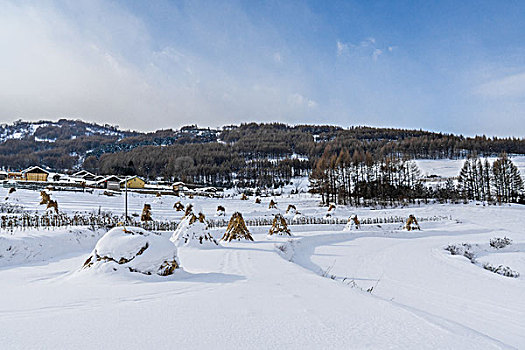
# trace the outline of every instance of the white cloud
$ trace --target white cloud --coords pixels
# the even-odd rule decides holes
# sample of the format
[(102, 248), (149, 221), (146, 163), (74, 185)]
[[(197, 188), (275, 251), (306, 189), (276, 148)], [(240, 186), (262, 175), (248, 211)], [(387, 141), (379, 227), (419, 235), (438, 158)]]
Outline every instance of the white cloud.
[(372, 57), (375, 62), (378, 58), (383, 52), (381, 49), (377, 49), (377, 48), (373, 50)]
[(375, 38), (370, 37), (363, 40), (357, 45), (356, 45), (338, 40), (336, 41), (337, 49), (337, 56), (341, 57), (345, 56), (350, 57), (350, 56), (361, 57), (370, 57), (373, 61), (377, 61), (380, 56), (387, 52), (389, 53), (393, 51), (394, 47), (392, 46), (387, 46), (385, 49), (377, 47)]
[(302, 95), (298, 93), (293, 93), (295, 94), (290, 95), (288, 100), (289, 100), (290, 105), (294, 107), (300, 107), (315, 108), (319, 105), (318, 104), (317, 102)]
[(336, 44), (337, 46), (337, 55), (340, 56), (347, 54), (349, 51), (349, 44), (341, 41), (337, 40)]
[[(290, 104), (288, 97), (303, 83), (293, 74), (282, 71), (273, 71), (264, 64), (267, 58), (257, 52), (247, 51), (217, 58), (195, 50), (193, 46), (179, 44), (179, 40), (169, 41), (166, 46), (158, 48), (147, 27), (140, 19), (114, 3), (93, 0), (84, 2), (71, 2), (59, 8), (46, 2), (38, 2), (33, 4), (0, 2), (0, 121), (10, 121), (20, 118), (32, 120), (37, 119), (70, 117), (122, 125), (127, 128), (149, 130), (165, 127), (174, 127), (197, 122), (201, 125), (217, 126), (234, 122), (258, 120), (264, 121), (299, 117), (304, 111)], [(194, 30), (195, 19), (190, 19), (183, 25), (188, 27), (188, 35), (194, 35), (196, 40), (219, 43), (225, 52), (238, 47), (238, 42), (228, 43), (214, 39), (213, 35), (224, 37), (224, 33), (206, 27), (206, 31)], [(245, 40), (250, 43), (260, 42), (260, 48), (276, 47), (271, 57), (277, 63), (284, 65), (281, 48), (247, 23), (242, 23), (243, 29), (248, 28)], [(318, 103), (306, 98), (301, 105), (312, 110)], [(254, 81), (260, 88), (254, 90)], [(233, 21), (240, 17), (235, 13)]]
[(492, 80), (481, 85), (474, 89), (474, 93), (480, 95), (487, 97), (496, 98), (500, 97), (515, 98), (521, 98), (525, 97), (525, 72), (521, 73), (515, 74), (504, 77)]

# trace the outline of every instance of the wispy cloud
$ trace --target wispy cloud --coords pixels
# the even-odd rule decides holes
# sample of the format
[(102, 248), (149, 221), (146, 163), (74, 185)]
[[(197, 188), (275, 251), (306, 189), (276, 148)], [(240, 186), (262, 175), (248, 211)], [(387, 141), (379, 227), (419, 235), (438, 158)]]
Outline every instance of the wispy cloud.
[(507, 98), (525, 98), (525, 72), (514, 74), (491, 80), (482, 84), (474, 89), (474, 93), (480, 95), (487, 97), (494, 98), (498, 98), (502, 97)]
[(337, 56), (342, 57), (351, 57), (352, 55), (356, 56), (365, 57), (370, 57), (373, 61), (377, 61), (380, 56), (386, 52), (390, 53), (393, 52), (393, 46), (387, 46), (384, 48), (377, 46), (375, 37), (369, 37), (356, 44), (349, 42), (344, 42), (340, 40), (336, 41)]

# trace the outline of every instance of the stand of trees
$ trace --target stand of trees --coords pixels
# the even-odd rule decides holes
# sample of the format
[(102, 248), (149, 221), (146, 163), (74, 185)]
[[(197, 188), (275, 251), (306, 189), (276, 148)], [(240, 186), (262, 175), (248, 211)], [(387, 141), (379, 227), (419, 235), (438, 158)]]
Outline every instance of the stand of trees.
[(313, 192), (321, 195), (323, 204), (334, 203), (354, 205), (392, 205), (406, 201), (414, 202), (416, 198), (428, 197), (426, 190), (419, 181), (420, 172), (416, 164), (407, 159), (394, 156), (375, 158), (369, 152), (363, 153), (356, 151), (351, 156), (348, 150), (344, 149), (337, 155), (331, 155), (328, 149), (317, 162), (310, 178)]
[(476, 156), (468, 157), (465, 161), (458, 178), (458, 190), (460, 197), (466, 200), (492, 201), (508, 203), (517, 202), (522, 199), (524, 187), (523, 180), (518, 169), (511, 161), (506, 154), (502, 154), (491, 166), (487, 159), (483, 161)]
[(483, 161), (476, 156), (468, 156), (459, 175), (457, 187), (452, 179), (448, 179), (445, 184), (435, 189), (423, 185), (420, 178), (420, 171), (413, 161), (392, 155), (378, 158), (367, 152), (354, 151), (351, 157), (348, 150), (343, 149), (336, 155), (331, 153), (329, 148), (316, 163), (310, 178), (312, 192), (320, 194), (323, 204), (335, 203), (359, 206), (381, 205), (390, 206), (402, 203), (413, 203), (417, 200), (427, 201), (430, 197), (441, 201), (474, 200), (496, 203), (524, 203), (524, 183), (519, 171), (506, 154), (503, 154), (491, 165), (487, 159)]

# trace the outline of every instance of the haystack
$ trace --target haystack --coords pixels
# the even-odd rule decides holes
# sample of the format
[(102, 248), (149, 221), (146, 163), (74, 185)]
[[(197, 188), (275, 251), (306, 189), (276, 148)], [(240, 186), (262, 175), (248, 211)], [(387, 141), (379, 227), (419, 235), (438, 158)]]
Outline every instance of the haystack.
[(286, 214), (293, 214), (293, 215), (297, 214), (297, 209), (295, 205), (289, 204), (286, 210)]
[(172, 275), (180, 265), (177, 255), (177, 247), (166, 238), (135, 227), (120, 226), (114, 228), (109, 231), (99, 240), (90, 256), (83, 265), (83, 269), (91, 269), (103, 272), (113, 272), (121, 270), (129, 272), (136, 272), (148, 275), (156, 274), (162, 276)]
[(8, 192), (8, 194), (12, 194), (12, 193), (16, 192), (16, 188), (15, 187), (11, 187)]
[(191, 203), (186, 206), (185, 213), (183, 217), (185, 217), (192, 213), (193, 211), (193, 203), (192, 205)]
[(244, 193), (243, 193), (240, 199), (241, 200), (248, 200), (248, 198), (246, 194)]
[(42, 205), (47, 205), (51, 199), (50, 198), (49, 194), (45, 191), (40, 191), (41, 200), (39, 204)]
[(223, 206), (219, 205), (217, 208), (217, 216), (224, 216), (225, 214), (225, 208)]
[(58, 213), (58, 202), (50, 199), (47, 204), (46, 209), (46, 210), (55, 211), (53, 212)]
[(186, 215), (178, 225), (170, 240), (177, 246), (195, 246), (199, 247), (205, 245), (218, 245), (217, 241), (210, 235), (208, 224), (203, 213), (199, 211), (197, 216), (192, 210), (188, 215)]
[(221, 240), (228, 241), (245, 239), (247, 240), (254, 241), (250, 233), (240, 212), (235, 212), (232, 216), (227, 227), (226, 231)]
[(162, 196), (161, 192), (157, 192), (156, 195), (156, 197), (162, 197)]
[(260, 198), (256, 198), (255, 200), (255, 204), (261, 204), (261, 199)]
[(420, 230), (420, 227), (414, 215), (410, 215), (404, 227), (407, 231), (418, 230)]
[(357, 216), (357, 215), (353, 214), (355, 215), (350, 216), (348, 220), (347, 224), (344, 230), (347, 231), (349, 231), (355, 229), (360, 229), (360, 222)]
[(291, 236), (291, 233), (288, 227), (284, 217), (279, 213), (275, 215), (273, 222), (268, 234), (269, 236), (276, 235), (287, 236)]
[(184, 205), (179, 201), (175, 203), (173, 208), (177, 210), (175, 211), (183, 211), (184, 209)]
[(141, 216), (141, 221), (152, 221), (151, 212), (151, 205), (149, 204), (144, 204), (144, 205)]
[(277, 203), (272, 199), (269, 204), (269, 207), (267, 208), (272, 209), (277, 209)]
[(332, 203), (329, 205), (328, 212), (332, 212), (335, 211), (336, 207), (335, 204)]

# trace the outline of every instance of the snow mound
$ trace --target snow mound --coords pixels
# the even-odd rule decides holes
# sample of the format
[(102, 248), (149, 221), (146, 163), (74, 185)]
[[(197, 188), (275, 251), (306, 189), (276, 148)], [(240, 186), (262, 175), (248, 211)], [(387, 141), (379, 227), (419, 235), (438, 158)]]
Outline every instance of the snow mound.
[(198, 218), (192, 211), (187, 215), (186, 215), (178, 225), (177, 228), (170, 239), (176, 246), (186, 246), (201, 247), (205, 245), (208, 246), (217, 246), (218, 244), (216, 240), (212, 236), (209, 231), (204, 215), (200, 213)]
[(180, 265), (177, 256), (177, 248), (167, 239), (137, 227), (116, 227), (107, 232), (97, 243), (94, 250), (84, 264), (83, 269), (91, 268), (105, 272), (124, 270), (150, 275), (155, 274), (163, 276), (171, 275)]

